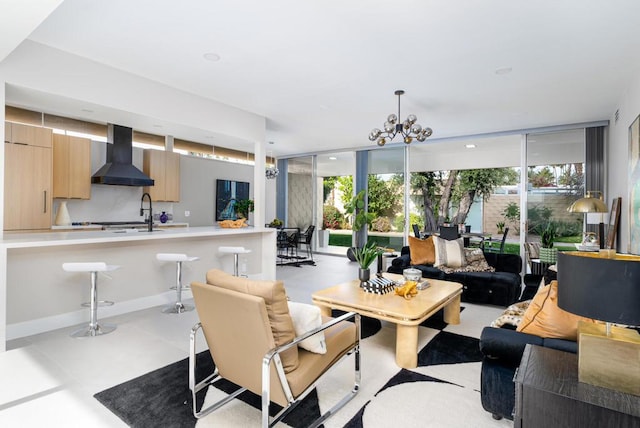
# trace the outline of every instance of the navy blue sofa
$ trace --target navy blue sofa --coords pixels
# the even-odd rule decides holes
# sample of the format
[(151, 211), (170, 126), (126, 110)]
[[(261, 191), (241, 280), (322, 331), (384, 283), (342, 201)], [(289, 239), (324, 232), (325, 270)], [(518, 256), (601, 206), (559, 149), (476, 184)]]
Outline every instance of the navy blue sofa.
[(496, 272), (455, 272), (448, 274), (431, 265), (411, 265), (410, 251), (408, 246), (402, 248), (401, 255), (393, 260), (387, 272), (401, 274), (405, 268), (412, 267), (421, 270), (424, 278), (438, 279), (458, 282), (463, 285), (462, 301), (497, 305), (506, 307), (517, 301), (521, 293), (521, 278), (522, 260), (519, 255), (484, 252), (488, 264), (495, 268)]

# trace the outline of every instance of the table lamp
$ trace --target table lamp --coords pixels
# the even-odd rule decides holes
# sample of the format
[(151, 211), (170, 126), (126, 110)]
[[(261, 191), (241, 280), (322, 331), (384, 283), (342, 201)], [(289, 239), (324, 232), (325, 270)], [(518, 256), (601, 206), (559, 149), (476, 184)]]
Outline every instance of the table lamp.
[(578, 315), (607, 323), (605, 324), (580, 322), (578, 328), (578, 341), (579, 381), (590, 384), (640, 396), (640, 335), (633, 329), (611, 326), (612, 323), (634, 326), (640, 325), (640, 256), (618, 254), (606, 258), (596, 252), (561, 252), (558, 257), (558, 305), (561, 309)]
[[(585, 197), (577, 200), (568, 207), (567, 211), (574, 213), (607, 213), (608, 211), (607, 207), (602, 198), (602, 192), (596, 191), (587, 191)], [(599, 241), (600, 249), (603, 249), (605, 244), (604, 223), (601, 217), (599, 225)], [(592, 192), (601, 195), (598, 197), (592, 197)]]

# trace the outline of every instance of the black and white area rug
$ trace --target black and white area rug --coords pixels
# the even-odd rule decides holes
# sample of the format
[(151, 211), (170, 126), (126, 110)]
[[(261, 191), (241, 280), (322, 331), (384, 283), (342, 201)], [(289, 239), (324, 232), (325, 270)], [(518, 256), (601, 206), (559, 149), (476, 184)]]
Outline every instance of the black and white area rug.
[[(363, 321), (361, 348), (361, 389), (354, 399), (323, 425), (328, 428), (337, 427), (364, 428), (398, 426), (407, 427), (512, 427), (512, 421), (496, 421), (482, 408), (480, 400), (480, 375), (481, 355), (478, 349), (478, 337), (482, 328), (498, 309), (465, 303), (460, 326), (447, 326), (439, 313), (420, 327), (418, 365), (415, 369), (400, 369), (395, 362), (395, 326), (369, 319)], [(131, 427), (221, 427), (260, 426), (260, 398), (246, 391), (237, 399), (201, 420), (197, 420), (191, 415), (190, 398), (187, 382), (187, 360), (183, 360), (96, 394), (98, 400)], [(353, 356), (331, 370), (319, 383), (316, 388), (279, 426), (305, 427), (325, 409), (329, 408), (353, 386)], [(225, 381), (204, 391), (197, 404), (214, 402), (233, 390), (234, 386)], [(214, 369), (207, 352), (199, 355), (202, 372)]]

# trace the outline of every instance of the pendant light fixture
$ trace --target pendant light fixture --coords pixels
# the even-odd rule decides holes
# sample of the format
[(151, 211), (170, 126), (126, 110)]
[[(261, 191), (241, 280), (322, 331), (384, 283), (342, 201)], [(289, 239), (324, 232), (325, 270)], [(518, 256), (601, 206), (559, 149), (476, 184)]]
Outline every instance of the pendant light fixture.
[(369, 141), (375, 141), (379, 146), (383, 146), (388, 142), (392, 141), (396, 135), (400, 134), (403, 138), (404, 143), (409, 144), (415, 139), (422, 142), (432, 135), (432, 129), (428, 127), (424, 128), (420, 125), (416, 123), (417, 119), (415, 115), (411, 114), (401, 123), (399, 122), (400, 114), (400, 97), (404, 94), (404, 90), (396, 90), (394, 94), (398, 96), (398, 114), (390, 114), (384, 124), (384, 130), (374, 128), (369, 135)]

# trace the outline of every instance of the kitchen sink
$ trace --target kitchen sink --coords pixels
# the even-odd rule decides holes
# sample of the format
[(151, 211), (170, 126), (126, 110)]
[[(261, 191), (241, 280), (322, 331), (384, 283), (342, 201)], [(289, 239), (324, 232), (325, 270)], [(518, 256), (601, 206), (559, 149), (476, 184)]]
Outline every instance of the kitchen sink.
[[(120, 229), (110, 230), (110, 232), (115, 233), (150, 233), (148, 230), (144, 229), (138, 229), (132, 228), (130, 229)], [(164, 230), (158, 229), (154, 229), (150, 232), (164, 232)]]

